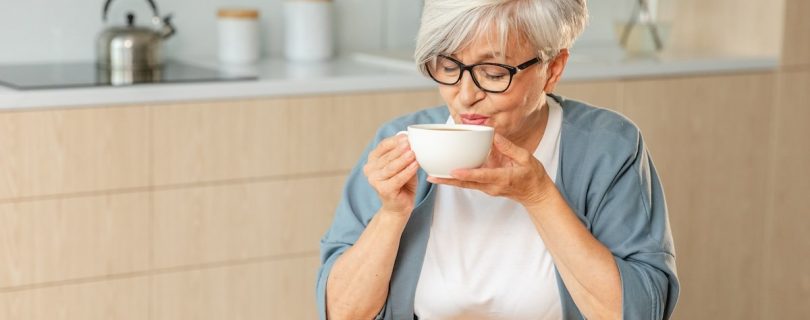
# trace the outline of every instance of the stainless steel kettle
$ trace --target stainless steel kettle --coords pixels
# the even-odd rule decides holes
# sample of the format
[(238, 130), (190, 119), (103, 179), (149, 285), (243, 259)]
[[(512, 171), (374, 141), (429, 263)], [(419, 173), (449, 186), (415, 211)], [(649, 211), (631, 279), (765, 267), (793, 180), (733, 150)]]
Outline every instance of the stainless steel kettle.
[[(97, 38), (97, 63), (101, 69), (126, 72), (151, 72), (161, 67), (163, 63), (162, 50), (162, 42), (176, 32), (171, 23), (171, 15), (161, 18), (154, 0), (147, 0), (153, 12), (152, 27), (135, 26), (135, 15), (129, 11), (127, 15), (127, 25), (110, 27), (102, 31)], [(102, 10), (102, 20), (107, 22), (107, 13), (112, 0), (107, 0)]]

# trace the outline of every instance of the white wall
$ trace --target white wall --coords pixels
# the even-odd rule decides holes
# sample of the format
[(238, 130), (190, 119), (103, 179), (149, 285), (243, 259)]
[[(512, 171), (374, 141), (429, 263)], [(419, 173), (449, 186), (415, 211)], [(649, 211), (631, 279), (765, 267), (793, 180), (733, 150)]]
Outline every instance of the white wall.
[[(103, 27), (100, 15), (103, 0), (0, 0), (0, 63), (13, 63), (90, 60), (94, 59), (95, 38)], [(266, 56), (281, 56), (283, 43), (282, 22), (282, 0), (157, 0), (161, 14), (172, 13), (178, 32), (167, 44), (167, 55), (174, 57), (201, 56), (214, 56), (216, 52), (216, 10), (224, 6), (236, 6), (253, 7), (260, 9), (264, 43), (263, 50)], [(412, 48), (419, 22), (422, 1), (412, 0), (335, 0), (337, 45), (340, 52), (366, 50)], [(592, 15), (591, 26), (582, 37), (578, 46), (599, 45), (613, 42), (612, 22), (616, 6), (629, 0), (590, 0)], [(110, 12), (111, 21), (122, 25), (126, 11), (134, 10), (138, 21), (145, 24), (150, 14), (145, 0), (114, 0)]]

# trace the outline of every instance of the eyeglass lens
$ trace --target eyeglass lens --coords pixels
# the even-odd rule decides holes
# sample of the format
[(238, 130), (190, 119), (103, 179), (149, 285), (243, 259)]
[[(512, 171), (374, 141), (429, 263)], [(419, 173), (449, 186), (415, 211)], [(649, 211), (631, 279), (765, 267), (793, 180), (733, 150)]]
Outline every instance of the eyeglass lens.
[[(472, 67), (471, 72), (474, 79), (480, 88), (489, 91), (503, 91), (507, 89), (511, 80), (511, 75), (510, 70), (502, 66), (491, 64), (477, 64)], [(434, 62), (428, 64), (428, 68), (431, 75), (436, 81), (442, 84), (451, 85), (455, 84), (462, 78), (462, 66), (457, 62), (439, 55)]]

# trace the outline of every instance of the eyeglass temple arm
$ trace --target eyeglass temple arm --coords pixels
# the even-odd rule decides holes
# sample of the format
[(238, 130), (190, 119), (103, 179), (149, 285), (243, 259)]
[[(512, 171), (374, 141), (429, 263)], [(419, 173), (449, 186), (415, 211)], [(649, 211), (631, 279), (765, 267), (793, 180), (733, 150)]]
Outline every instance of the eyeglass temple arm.
[(535, 58), (517, 66), (515, 67), (519, 70), (522, 70), (536, 63), (541, 61), (542, 60), (538, 57), (535, 57)]

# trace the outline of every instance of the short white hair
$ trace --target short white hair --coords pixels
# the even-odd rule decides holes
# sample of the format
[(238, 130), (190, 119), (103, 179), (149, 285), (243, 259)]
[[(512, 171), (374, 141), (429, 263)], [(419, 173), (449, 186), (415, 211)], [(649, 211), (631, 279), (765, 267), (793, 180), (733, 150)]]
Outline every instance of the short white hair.
[(498, 39), (489, 39), (497, 41), (498, 47), (503, 54), (510, 35), (526, 41), (544, 61), (556, 55), (559, 51), (570, 47), (586, 26), (588, 18), (586, 0), (425, 0), (415, 53), (415, 60), (422, 73), (427, 75), (425, 64), (441, 54), (451, 54), (461, 50), (473, 40), (492, 31), (497, 35)]

